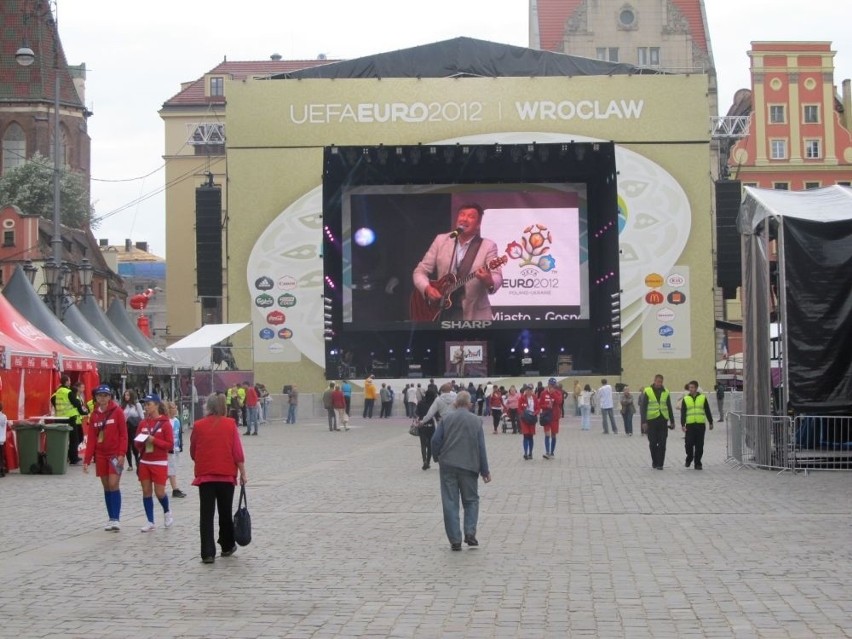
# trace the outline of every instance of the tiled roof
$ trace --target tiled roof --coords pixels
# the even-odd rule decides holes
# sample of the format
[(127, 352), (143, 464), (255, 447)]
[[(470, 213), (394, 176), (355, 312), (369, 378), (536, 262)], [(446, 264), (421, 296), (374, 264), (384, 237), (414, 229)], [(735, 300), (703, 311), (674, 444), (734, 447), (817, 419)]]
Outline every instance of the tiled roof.
[(192, 82), (164, 103), (163, 107), (179, 106), (202, 105), (213, 103), (224, 103), (225, 96), (205, 96), (205, 88), (204, 77), (211, 75), (221, 75), (237, 80), (253, 77), (261, 77), (290, 72), (331, 63), (334, 60), (318, 60), (273, 60), (251, 61), (223, 61), (200, 78)]
[[(553, 51), (563, 51), (563, 44), (566, 23), (583, 4), (584, 0), (537, 0), (538, 23), (541, 49)], [(709, 35), (706, 31), (706, 24), (703, 0), (670, 0), (681, 12), (689, 26), (691, 36), (696, 45), (705, 53), (709, 53)], [(612, 3), (619, 6), (622, 2)]]
[[(74, 85), (60, 40), (57, 36), (55, 26), (47, 0), (28, 1), (24, 0), (0, 0), (0, 102), (53, 101), (56, 66), (60, 74), (60, 99), (63, 104), (79, 108), (84, 108)], [(15, 59), (16, 50), (26, 45), (34, 51), (36, 59), (30, 67), (21, 67)]]
[(563, 51), (563, 43), (567, 21), (581, 5), (583, 0), (537, 0), (540, 43), (539, 49), (553, 51)]
[(709, 35), (706, 31), (706, 23), (703, 0), (670, 0), (673, 4), (677, 6), (688, 23), (691, 36), (695, 45), (699, 47), (702, 52), (709, 53)]

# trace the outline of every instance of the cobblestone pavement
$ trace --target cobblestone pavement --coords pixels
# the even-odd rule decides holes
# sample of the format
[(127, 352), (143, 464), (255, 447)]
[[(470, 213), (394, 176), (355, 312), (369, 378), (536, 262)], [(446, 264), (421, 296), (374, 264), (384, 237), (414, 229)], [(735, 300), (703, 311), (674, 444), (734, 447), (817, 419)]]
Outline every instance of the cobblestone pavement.
[(597, 418), (591, 432), (580, 432), (576, 418), (564, 422), (554, 461), (542, 460), (543, 436), (537, 436), (534, 461), (523, 461), (520, 436), (486, 433), (494, 482), (481, 486), (480, 547), (452, 553), (442, 530), (437, 470), (421, 471), (418, 440), (408, 435), (405, 418), (363, 420), (355, 417), (350, 432), (328, 432), (324, 419), (261, 425), (261, 436), (245, 438), (254, 541), (234, 555), (204, 566), (199, 558), (197, 491), (189, 486), (192, 462), (183, 458), (180, 480), (189, 498), (172, 501), (177, 524), (166, 531), (156, 502), (157, 531), (138, 533), (143, 517), (140, 490), (132, 475), (123, 478), (123, 530), (117, 534), (102, 531), (106, 517), (99, 480), (73, 466), (62, 476), (10, 475), (0, 481), (2, 588), (0, 592), (0, 634), (5, 637), (86, 638), (419, 637), (630, 637), (852, 638), (852, 474), (786, 474), (733, 468), (725, 463), (724, 425), (709, 433), (703, 472), (685, 468), (680, 430), (671, 434), (665, 471), (652, 471), (645, 438), (603, 435)]

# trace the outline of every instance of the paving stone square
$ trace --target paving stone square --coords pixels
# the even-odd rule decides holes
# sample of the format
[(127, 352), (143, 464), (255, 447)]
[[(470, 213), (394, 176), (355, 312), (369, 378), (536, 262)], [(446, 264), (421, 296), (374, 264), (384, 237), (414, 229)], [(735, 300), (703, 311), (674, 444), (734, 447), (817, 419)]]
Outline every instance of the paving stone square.
[(118, 534), (102, 531), (106, 516), (99, 480), (74, 466), (57, 476), (11, 474), (0, 480), (0, 557), (4, 586), (0, 591), (0, 635), (25, 638), (182, 637), (193, 639), (281, 637), (304, 638), (457, 638), (623, 637), (632, 639), (701, 637), (784, 638), (852, 637), (852, 473), (794, 474), (734, 468), (725, 462), (725, 423), (708, 433), (703, 472), (685, 468), (681, 430), (670, 432), (665, 471), (653, 471), (645, 437), (603, 434), (597, 418), (590, 432), (581, 432), (577, 417), (564, 418), (554, 460), (543, 460), (543, 435), (537, 435), (533, 461), (523, 460), (520, 435), (491, 435), (490, 418), (485, 421), (487, 445), (494, 481), (480, 487), (479, 548), (451, 553), (442, 525), (437, 468), (422, 471), (418, 439), (410, 436), (405, 417), (365, 420), (355, 415), (349, 432), (328, 432), (325, 417), (287, 425), (279, 421), (261, 425), (259, 437), (245, 437), (253, 542), (209, 566), (200, 562), (197, 489), (190, 487), (192, 464), (185, 452), (178, 476), (188, 498), (171, 500), (176, 524), (163, 529), (161, 508), (155, 503), (157, 530), (147, 535), (138, 531), (144, 521), (140, 489), (132, 473), (122, 478), (122, 530)]

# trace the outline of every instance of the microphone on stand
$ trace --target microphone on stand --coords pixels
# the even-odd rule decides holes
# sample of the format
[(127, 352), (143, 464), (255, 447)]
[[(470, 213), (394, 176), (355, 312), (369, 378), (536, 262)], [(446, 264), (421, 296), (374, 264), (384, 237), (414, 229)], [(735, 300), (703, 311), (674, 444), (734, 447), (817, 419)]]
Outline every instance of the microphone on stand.
[(464, 233), (465, 229), (463, 229), (465, 228), (460, 226), (453, 231), (449, 234), (449, 237), (453, 239), (457, 238), (460, 234)]

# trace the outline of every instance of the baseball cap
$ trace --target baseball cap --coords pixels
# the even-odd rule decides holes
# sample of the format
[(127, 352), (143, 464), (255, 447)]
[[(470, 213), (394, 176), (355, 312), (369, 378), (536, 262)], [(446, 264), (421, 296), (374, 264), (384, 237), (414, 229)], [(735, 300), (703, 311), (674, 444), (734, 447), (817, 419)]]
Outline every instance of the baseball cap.
[(552, 377), (548, 379), (548, 385), (554, 385), (554, 387), (557, 383), (557, 382), (556, 378)]
[(161, 403), (160, 395), (152, 393), (145, 396), (142, 401), (143, 403), (152, 402), (157, 403)]
[(94, 391), (94, 395), (104, 394), (113, 395), (112, 390), (110, 386), (105, 384), (100, 384), (102, 385), (97, 386)]

